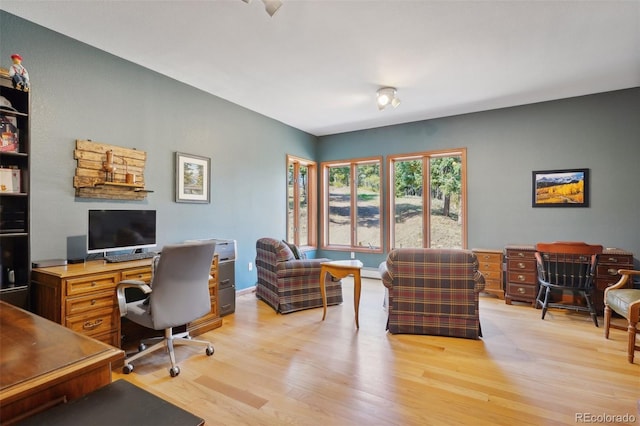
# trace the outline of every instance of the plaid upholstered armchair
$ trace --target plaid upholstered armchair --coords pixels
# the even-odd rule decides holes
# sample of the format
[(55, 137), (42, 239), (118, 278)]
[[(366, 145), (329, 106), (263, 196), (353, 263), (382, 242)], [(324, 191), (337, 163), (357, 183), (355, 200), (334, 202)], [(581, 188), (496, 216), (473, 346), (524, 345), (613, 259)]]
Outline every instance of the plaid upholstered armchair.
[[(300, 310), (319, 307), (323, 306), (320, 288), (320, 263), (331, 260), (325, 258), (307, 259), (304, 253), (299, 253), (300, 258), (296, 259), (294, 252), (287, 244), (282, 241), (270, 238), (260, 238), (256, 244), (256, 263), (258, 282), (256, 288), (256, 295), (280, 313), (288, 313)], [(333, 281), (329, 276), (325, 281), (328, 306), (343, 303), (341, 280)]]
[(479, 316), (479, 292), (484, 289), (484, 278), (478, 270), (478, 263), (475, 255), (471, 250), (449, 249), (395, 249), (390, 252), (386, 260), (379, 267), (383, 282), (389, 291), (388, 319), (387, 328), (391, 333), (424, 334), (478, 339), (481, 335)]

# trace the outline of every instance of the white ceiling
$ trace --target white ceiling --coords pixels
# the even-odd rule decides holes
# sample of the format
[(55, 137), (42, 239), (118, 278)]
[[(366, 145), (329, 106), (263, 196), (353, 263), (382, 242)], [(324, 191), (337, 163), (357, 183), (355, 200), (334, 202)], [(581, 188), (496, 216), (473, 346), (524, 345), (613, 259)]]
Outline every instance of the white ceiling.
[[(0, 7), (9, 12), (317, 136), (640, 86), (640, 0), (626, 1), (549, 1), (505, 0), (501, 1), (337, 0), (287, 0), (272, 18), (266, 13), (260, 0), (247, 4), (240, 0), (161, 1), (69, 0), (0, 0)], [(397, 109), (377, 110), (374, 93), (382, 86), (396, 86), (402, 103)], [(28, 55), (23, 63), (28, 68)]]

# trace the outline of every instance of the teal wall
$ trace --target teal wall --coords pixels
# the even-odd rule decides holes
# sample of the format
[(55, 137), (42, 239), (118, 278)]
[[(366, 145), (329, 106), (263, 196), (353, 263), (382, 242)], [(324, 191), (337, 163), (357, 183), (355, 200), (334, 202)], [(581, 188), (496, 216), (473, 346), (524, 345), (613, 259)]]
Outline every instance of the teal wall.
[[(255, 269), (249, 273), (247, 265), (255, 259), (255, 239), (264, 236), (284, 238), (286, 213), (286, 154), (323, 161), (400, 153), (467, 147), (469, 194), (468, 247), (498, 248), (509, 243), (532, 243), (543, 240), (580, 240), (628, 249), (640, 256), (640, 166), (640, 88), (329, 136), (318, 138), (14, 16), (0, 10), (0, 66), (9, 67), (11, 53), (21, 53), (32, 81), (31, 229), (32, 259), (67, 257), (67, 238), (85, 235), (87, 210), (94, 208), (149, 208), (158, 210), (159, 245), (197, 238), (229, 238), (238, 240), (237, 286), (240, 290), (256, 284)], [(147, 151), (145, 178), (151, 192), (145, 201), (133, 202), (75, 199), (72, 182), (76, 166), (73, 154), (76, 139), (85, 139)], [(591, 207), (578, 209), (531, 208), (531, 170), (582, 167), (591, 169)], [(210, 157), (212, 161), (211, 205), (174, 203), (173, 164), (175, 151)], [(383, 259), (383, 255), (359, 255), (368, 267), (374, 267)], [(318, 254), (336, 259), (348, 257), (348, 253), (322, 252)]]
[[(444, 118), (330, 136), (320, 138), (318, 161), (324, 161), (378, 155), (404, 153), (467, 147), (468, 181), (468, 248), (500, 248), (507, 244), (533, 244), (539, 241), (578, 240), (631, 250), (638, 259), (640, 249), (640, 87), (606, 93)], [(532, 189), (532, 171), (589, 167), (591, 182), (591, 208), (535, 208), (531, 207)], [(378, 255), (358, 255), (367, 263), (372, 264), (383, 259)]]
[[(32, 83), (31, 168), (31, 260), (67, 257), (67, 237), (86, 235), (87, 210), (98, 208), (157, 209), (159, 245), (197, 238), (230, 238), (238, 241), (236, 277), (238, 287), (249, 287), (256, 283), (255, 267), (250, 273), (247, 264), (255, 260), (255, 241), (264, 235), (284, 238), (286, 227), (286, 155), (290, 154), (305, 158), (315, 158), (317, 139), (313, 136), (251, 111), (4, 12), (0, 12), (0, 66), (9, 67), (11, 53), (20, 52)], [(73, 156), (76, 139), (84, 139), (147, 151), (145, 178), (150, 193), (145, 201), (135, 202), (76, 199), (73, 184), (76, 162)], [(174, 202), (174, 155), (176, 151), (210, 157), (212, 171), (211, 204), (186, 204)]]

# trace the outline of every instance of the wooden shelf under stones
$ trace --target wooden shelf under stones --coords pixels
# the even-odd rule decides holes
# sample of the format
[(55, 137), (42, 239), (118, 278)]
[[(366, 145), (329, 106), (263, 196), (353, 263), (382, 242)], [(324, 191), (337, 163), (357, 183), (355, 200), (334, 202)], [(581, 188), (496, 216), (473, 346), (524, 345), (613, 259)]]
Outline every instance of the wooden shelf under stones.
[[(77, 161), (77, 166), (74, 178), (74, 187), (76, 191), (76, 197), (85, 198), (113, 199), (120, 200), (142, 200), (146, 198), (146, 194), (153, 191), (145, 189), (144, 173), (146, 158), (146, 152), (117, 146), (93, 142), (89, 140), (77, 140), (74, 152), (74, 157)], [(103, 167), (108, 151), (112, 152), (114, 170), (109, 173), (105, 172)], [(127, 183), (126, 178), (127, 173), (135, 176), (135, 183)]]

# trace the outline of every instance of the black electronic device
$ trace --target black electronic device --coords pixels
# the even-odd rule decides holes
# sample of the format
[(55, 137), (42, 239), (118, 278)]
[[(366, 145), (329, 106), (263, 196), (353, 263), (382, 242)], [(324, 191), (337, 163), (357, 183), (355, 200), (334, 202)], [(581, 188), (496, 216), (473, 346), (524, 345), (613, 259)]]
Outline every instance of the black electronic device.
[(126, 250), (134, 250), (153, 247), (157, 246), (156, 235), (156, 210), (89, 210), (88, 215), (87, 253), (101, 253)]

